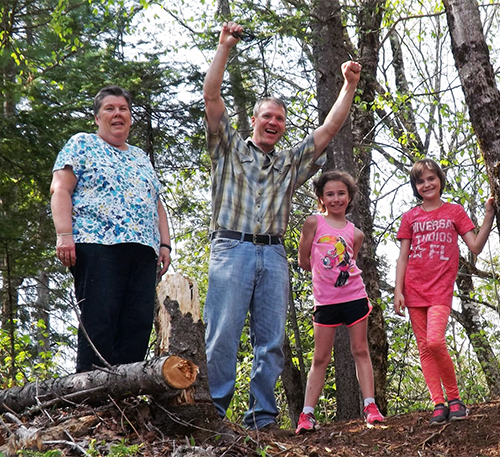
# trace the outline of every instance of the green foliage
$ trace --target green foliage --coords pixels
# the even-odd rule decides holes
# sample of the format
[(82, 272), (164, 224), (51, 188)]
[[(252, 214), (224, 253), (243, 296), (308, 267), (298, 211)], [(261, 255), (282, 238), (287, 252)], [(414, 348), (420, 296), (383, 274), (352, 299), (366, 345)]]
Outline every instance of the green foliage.
[(260, 455), (262, 457), (266, 457), (268, 455), (267, 452), (267, 451), (272, 447), (268, 445), (263, 448), (260, 447), (260, 446), (256, 449), (256, 453)]
[(20, 450), (15, 453), (19, 456), (24, 457), (59, 457), (63, 455), (61, 451), (57, 450), (51, 450), (44, 452), (28, 450)]
[[(94, 439), (91, 440), (88, 447), (87, 452), (91, 457), (99, 457), (103, 456), (112, 457), (121, 457), (134, 456), (141, 455), (141, 449), (143, 446), (143, 444), (128, 445), (128, 440), (125, 438), (116, 443), (109, 444), (104, 441), (99, 443)], [(109, 452), (105, 452), (109, 449)]]
[[(72, 133), (95, 130), (91, 106), (93, 96), (105, 84), (114, 83), (125, 86), (134, 94), (134, 124), (129, 141), (143, 148), (152, 158), (162, 182), (174, 244), (174, 261), (171, 268), (197, 280), (202, 304), (208, 287), (210, 199), (210, 160), (205, 149), (202, 91), (204, 72), (217, 44), (217, 31), (224, 19), (236, 19), (258, 35), (256, 42), (237, 45), (237, 57), (231, 62), (241, 70), (246, 112), (262, 94), (281, 96), (288, 105), (288, 130), (281, 145), (293, 145), (317, 125), (316, 98), (317, 76), (311, 63), (312, 21), (308, 3), (293, 7), (280, 2), (248, 1), (230, 2), (230, 17), (214, 17), (215, 2), (182, 1), (162, 7), (181, 19), (183, 34), (175, 33), (173, 25), (163, 18), (159, 31), (150, 26), (150, 17), (138, 15), (152, 5), (145, 1), (63, 1), (29, 2), (6, 1), (1, 10), (10, 12), (14, 27), (0, 31), (0, 102), (0, 235), (2, 326), (0, 334), (1, 382), (3, 387), (50, 375), (73, 362), (56, 363), (60, 354), (71, 352), (75, 333), (71, 276), (54, 261), (54, 237), (49, 206), (51, 168), (57, 154)], [(408, 182), (408, 173), (415, 159), (427, 156), (437, 159), (446, 171), (448, 185), (443, 198), (465, 204), (467, 210), (481, 220), (484, 201), (489, 190), (484, 167), (453, 68), (449, 68), (449, 47), (442, 3), (389, 1), (384, 5), (382, 37), (393, 31), (399, 38), (404, 60), (404, 69), (394, 66), (395, 46), (383, 39), (377, 75), (363, 75), (377, 80), (378, 93), (373, 103), (367, 103), (361, 91), (356, 94), (356, 111), (375, 116), (373, 141), (362, 145), (373, 153), (363, 167), (370, 167), (371, 208), (376, 253), (381, 265), (383, 304), (389, 343), (388, 395), (390, 414), (430, 407), (428, 393), (422, 377), (416, 346), (409, 323), (393, 316), (391, 291), (397, 247), (395, 237), (402, 213), (415, 205)], [(296, 193), (286, 238), (297, 330), (290, 321), (287, 331), (294, 353), (294, 363), (302, 362), (308, 372), (314, 351), (310, 275), (297, 266), (297, 245), (303, 221), (316, 207), (309, 183)], [(461, 389), (470, 401), (480, 401), (488, 396), (484, 372), (467, 342), (475, 337), (456, 330), (449, 334)], [(481, 310), (482, 331), (496, 356), (499, 350), (498, 283), (485, 278), (468, 294)], [(236, 393), (228, 415), (234, 422), (240, 422), (248, 401), (248, 385), (252, 356), (247, 329), (241, 339)], [(359, 5), (344, 4), (341, 17), (346, 27), (346, 40), (355, 58), (361, 19)], [(317, 410), (320, 420), (332, 420), (335, 412), (335, 373), (331, 363)], [(48, 274), (50, 320), (36, 314), (40, 270)], [(492, 26), (487, 29), (492, 61), (498, 62), (497, 30)], [(234, 89), (225, 81), (223, 87), (224, 99), (232, 116)], [(491, 272), (499, 270), (495, 251), (484, 269)], [(279, 385), (276, 393), (281, 411), (286, 411), (286, 400)], [(194, 49), (200, 52), (201, 64), (192, 58)], [(141, 29), (140, 38), (129, 35), (137, 28)], [(132, 447), (121, 442), (120, 453)]]
[(54, 376), (57, 368), (53, 358), (53, 354), (50, 350), (39, 353), (37, 358), (37, 349), (31, 340), (28, 334), (22, 334), (16, 330), (12, 333), (0, 328), (0, 352), (3, 362), (0, 366), (0, 388), (7, 388), (41, 379), (45, 379)]
[[(249, 393), (250, 376), (253, 358), (251, 351), (249, 348), (249, 342), (245, 344), (245, 337), (243, 337), (238, 354), (238, 367), (235, 386), (235, 394), (226, 415), (229, 420), (236, 423), (242, 423), (244, 414), (248, 407)], [(245, 329), (244, 334), (246, 335)]]
[(389, 364), (388, 371), (388, 396), (389, 414), (403, 414), (411, 411), (428, 408), (430, 404), (427, 387), (421, 373), (418, 351), (411, 326), (409, 322), (401, 322), (401, 318), (386, 317), (388, 339), (391, 345), (389, 352), (388, 359)]
[(143, 445), (133, 445), (127, 446), (127, 439), (123, 439), (118, 443), (111, 445), (109, 454), (107, 455), (110, 457), (118, 457), (135, 456), (140, 454), (140, 450)]
[(100, 455), (99, 451), (97, 448), (97, 441), (94, 439), (92, 439), (89, 444), (87, 451), (90, 456), (93, 457), (99, 457)]

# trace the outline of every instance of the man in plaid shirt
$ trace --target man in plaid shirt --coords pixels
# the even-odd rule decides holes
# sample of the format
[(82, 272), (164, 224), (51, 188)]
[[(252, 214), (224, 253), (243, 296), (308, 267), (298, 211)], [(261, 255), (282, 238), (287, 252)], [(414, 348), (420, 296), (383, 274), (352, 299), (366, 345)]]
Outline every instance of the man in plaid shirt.
[(276, 427), (277, 408), (274, 393), (274, 387), (283, 368), (283, 344), (289, 292), (288, 265), (282, 239), (288, 223), (293, 192), (320, 169), (325, 160), (323, 153), (327, 145), (340, 129), (347, 118), (362, 68), (358, 63), (350, 61), (342, 65), (344, 84), (336, 101), (322, 125), (295, 147), (289, 150), (276, 151), (275, 146), (286, 130), (286, 107), (280, 99), (269, 97), (257, 102), (252, 115), (253, 136), (245, 141), (231, 125), (221, 94), (221, 87), (225, 68), (231, 48), (240, 40), (243, 27), (232, 22), (223, 25), (217, 50), (204, 80), (205, 120), (208, 146), (212, 163), (212, 185), (211, 254), (209, 268), (209, 285), (204, 311), (209, 384), (213, 400), (221, 417), (225, 417), (234, 392), (238, 346), (246, 317), (250, 312), (250, 329), (254, 355), (250, 385), (250, 403), (244, 418), (246, 428), (273, 431)]

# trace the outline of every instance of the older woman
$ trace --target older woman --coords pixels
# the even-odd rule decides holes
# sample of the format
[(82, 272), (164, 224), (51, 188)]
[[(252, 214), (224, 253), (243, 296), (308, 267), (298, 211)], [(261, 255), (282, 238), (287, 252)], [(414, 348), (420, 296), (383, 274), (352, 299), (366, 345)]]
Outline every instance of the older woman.
[(160, 199), (160, 183), (146, 154), (140, 149), (126, 143), (131, 125), (131, 97), (129, 92), (117, 86), (107, 86), (98, 93), (94, 101), (94, 115), (98, 129), (96, 134), (78, 133), (71, 138), (59, 153), (53, 169), (51, 208), (57, 235), (56, 254), (65, 267), (69, 267), (74, 277), (76, 297), (81, 311), (81, 323), (78, 332), (77, 372), (89, 371), (95, 366), (104, 366), (103, 359), (111, 365), (129, 363), (143, 360), (147, 351), (154, 315), (155, 286), (157, 267), (160, 275), (166, 272), (170, 263), (170, 237), (166, 214)]

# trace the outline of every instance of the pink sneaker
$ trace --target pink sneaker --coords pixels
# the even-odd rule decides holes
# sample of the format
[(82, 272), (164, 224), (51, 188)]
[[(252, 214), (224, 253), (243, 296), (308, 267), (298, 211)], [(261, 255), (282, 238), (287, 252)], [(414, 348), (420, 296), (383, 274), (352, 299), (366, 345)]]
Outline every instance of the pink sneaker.
[(385, 420), (384, 416), (381, 414), (378, 408), (375, 403), (371, 403), (365, 407), (363, 411), (364, 416), (366, 421), (369, 426), (371, 426), (377, 423), (384, 422)]
[(295, 434), (299, 435), (300, 434), (307, 432), (314, 431), (316, 426), (316, 421), (315, 417), (313, 413), (307, 413), (307, 414), (302, 412), (299, 417), (298, 425)]

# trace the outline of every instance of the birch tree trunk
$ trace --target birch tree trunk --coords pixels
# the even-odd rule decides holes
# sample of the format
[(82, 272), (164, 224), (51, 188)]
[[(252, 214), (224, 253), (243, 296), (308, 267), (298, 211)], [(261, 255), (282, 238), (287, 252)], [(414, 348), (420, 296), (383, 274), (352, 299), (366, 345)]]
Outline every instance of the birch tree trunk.
[(49, 336), (50, 332), (50, 308), (49, 285), (49, 277), (45, 269), (47, 262), (42, 262), (42, 268), (37, 275), (37, 297), (33, 313), (34, 321), (36, 322), (41, 321), (45, 324), (41, 329), (37, 324), (36, 331), (37, 351), (39, 362), (43, 363), (44, 359), (40, 354), (50, 350), (50, 340)]

